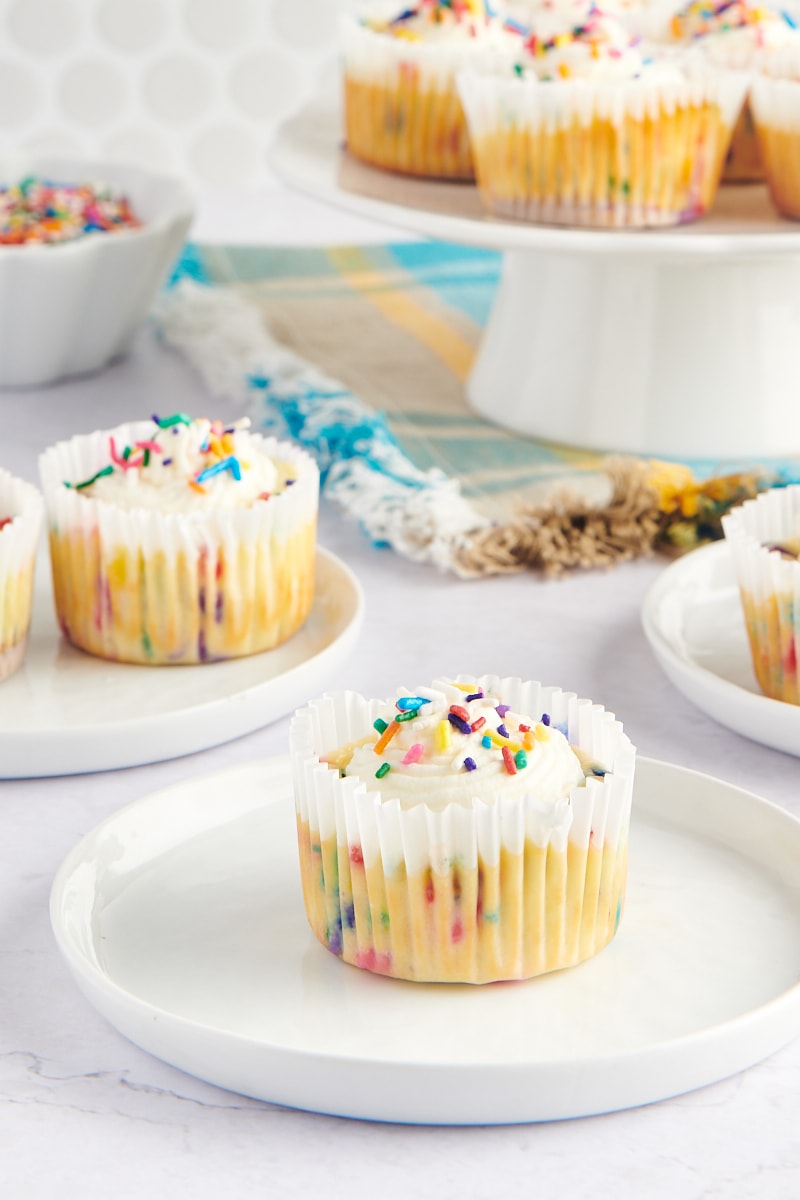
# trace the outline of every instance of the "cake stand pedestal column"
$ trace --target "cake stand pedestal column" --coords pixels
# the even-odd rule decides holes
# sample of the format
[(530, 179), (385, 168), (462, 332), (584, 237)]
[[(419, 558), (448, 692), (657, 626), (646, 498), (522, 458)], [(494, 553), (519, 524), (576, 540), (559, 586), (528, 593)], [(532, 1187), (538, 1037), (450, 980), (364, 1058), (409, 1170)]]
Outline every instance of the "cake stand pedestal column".
[(661, 455), (726, 458), (785, 455), (800, 446), (800, 254), (757, 257), (606, 254), (585, 255), (531, 250), (509, 250), (504, 257), (502, 280), (467, 390), (471, 405), (489, 420), (538, 438), (588, 447)]

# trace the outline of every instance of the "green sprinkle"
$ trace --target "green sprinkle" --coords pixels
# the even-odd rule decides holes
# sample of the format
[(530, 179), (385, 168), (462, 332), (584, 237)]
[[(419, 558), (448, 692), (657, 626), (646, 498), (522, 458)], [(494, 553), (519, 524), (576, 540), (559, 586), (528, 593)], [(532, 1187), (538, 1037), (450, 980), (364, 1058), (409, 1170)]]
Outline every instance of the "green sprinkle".
[(516, 754), (514, 759), (516, 767), (521, 770), (527, 767), (527, 757), (524, 750), (519, 750)]
[(90, 478), (78, 484), (73, 484), (66, 481), (64, 485), (75, 490), (81, 490), (91, 486), (102, 477), (113, 474), (115, 468), (111, 465), (100, 470)]
[(417, 710), (410, 710), (412, 711), (398, 713), (394, 719), (396, 723), (401, 723), (406, 722), (415, 718), (419, 715)]
[(150, 464), (151, 451), (149, 449), (145, 449), (143, 455), (143, 467), (148, 467)]
[(146, 655), (151, 656), (152, 654), (152, 643), (146, 630), (142, 635), (141, 640), (142, 647)]
[(156, 420), (158, 427), (162, 429), (169, 428), (178, 424), (191, 425), (191, 419), (187, 414), (180, 413), (164, 418)]
[(374, 729), (381, 735), (387, 728), (387, 723), (383, 720), (381, 718), (377, 718), (373, 724)]
[(131, 452), (131, 446), (126, 446), (122, 453), (122, 457), (125, 462), (130, 458)]
[(522, 77), (524, 73), (524, 70), (522, 65), (518, 63), (514, 63), (513, 68), (515, 73), (518, 77)]
[(381, 779), (389, 773), (390, 769), (390, 764), (384, 761), (378, 769), (375, 774), (376, 778)]

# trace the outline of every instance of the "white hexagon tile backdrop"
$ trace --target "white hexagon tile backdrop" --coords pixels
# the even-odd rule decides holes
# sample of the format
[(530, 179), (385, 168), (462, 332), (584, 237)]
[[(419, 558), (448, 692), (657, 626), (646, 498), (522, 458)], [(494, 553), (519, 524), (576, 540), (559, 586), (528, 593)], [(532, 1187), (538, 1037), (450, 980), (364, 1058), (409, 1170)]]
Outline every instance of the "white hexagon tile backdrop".
[(24, 146), (42, 154), (108, 156), (179, 174), (197, 188), (268, 183), (267, 149), (278, 125), (336, 71), (337, 23), (349, 0), (0, 0), (0, 150), (7, 152)]

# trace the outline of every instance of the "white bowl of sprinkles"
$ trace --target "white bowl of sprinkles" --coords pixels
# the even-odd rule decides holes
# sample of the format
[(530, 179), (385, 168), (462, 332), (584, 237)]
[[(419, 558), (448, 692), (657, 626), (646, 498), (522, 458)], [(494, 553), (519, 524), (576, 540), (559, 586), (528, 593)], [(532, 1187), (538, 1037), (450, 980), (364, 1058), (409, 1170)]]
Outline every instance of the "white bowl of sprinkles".
[[(9, 244), (6, 237), (24, 220), (18, 204), (16, 211), (0, 208), (0, 387), (20, 387), (40, 385), (98, 370), (127, 350), (180, 251), (192, 221), (193, 209), (189, 193), (179, 181), (126, 164), (89, 160), (44, 159), (16, 155), (0, 157), (0, 201), (21, 183), (34, 190), (44, 180), (57, 190), (53, 215), (49, 220), (45, 211), (32, 235), (36, 240)], [(104, 216), (73, 219), (68, 207), (78, 202), (71, 193), (84, 184), (101, 200), (93, 209)], [(120, 199), (124, 197), (136, 222), (130, 224)]]

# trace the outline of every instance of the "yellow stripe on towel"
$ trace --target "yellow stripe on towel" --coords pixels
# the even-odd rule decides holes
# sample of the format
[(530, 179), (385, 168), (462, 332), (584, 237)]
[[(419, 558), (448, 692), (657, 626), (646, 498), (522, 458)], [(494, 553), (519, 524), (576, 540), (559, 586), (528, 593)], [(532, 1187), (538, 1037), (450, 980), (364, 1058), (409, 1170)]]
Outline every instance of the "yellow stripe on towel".
[(329, 252), (330, 261), (351, 288), (366, 298), (395, 325), (410, 334), (441, 360), (461, 382), (465, 381), (474, 363), (475, 348), (448, 323), (434, 315), (415, 300), (409, 290), (400, 291), (397, 287), (381, 287), (384, 276), (372, 266), (367, 255), (356, 248), (332, 248)]

